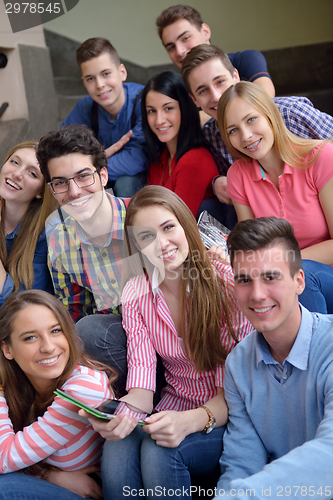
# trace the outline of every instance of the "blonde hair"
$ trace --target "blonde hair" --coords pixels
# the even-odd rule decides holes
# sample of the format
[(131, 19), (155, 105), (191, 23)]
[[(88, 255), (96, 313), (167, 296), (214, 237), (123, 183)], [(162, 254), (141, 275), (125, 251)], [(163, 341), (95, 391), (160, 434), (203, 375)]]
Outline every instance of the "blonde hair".
[[(57, 207), (57, 203), (53, 197), (49, 189), (45, 189), (46, 185), (44, 181), (44, 191), (41, 199), (34, 198), (31, 202), (26, 213), (21, 221), (21, 225), (8, 257), (5, 236), (5, 223), (6, 201), (0, 198), (2, 203), (1, 211), (0, 234), (0, 258), (4, 264), (6, 271), (12, 276), (14, 283), (14, 290), (17, 290), (22, 283), (26, 289), (31, 288), (34, 280), (33, 262), (37, 241), (40, 234), (45, 227), (45, 222), (47, 218)], [(38, 142), (33, 140), (27, 140), (18, 144), (9, 151), (6, 156), (3, 165), (7, 162), (16, 151), (25, 148), (36, 149)]]
[[(233, 156), (249, 161), (249, 156), (235, 149), (231, 143), (229, 135), (226, 129), (226, 112), (230, 103), (238, 96), (249, 103), (262, 115), (266, 118), (272, 130), (274, 138), (274, 147), (277, 154), (284, 163), (296, 168), (302, 168), (311, 166), (317, 158), (322, 148), (328, 141), (324, 141), (301, 138), (291, 133), (286, 127), (282, 117), (275, 103), (261, 87), (254, 83), (250, 82), (239, 82), (228, 88), (222, 95), (218, 104), (217, 120), (222, 139)], [(305, 161), (305, 159), (319, 144), (321, 146), (315, 155), (309, 160)]]

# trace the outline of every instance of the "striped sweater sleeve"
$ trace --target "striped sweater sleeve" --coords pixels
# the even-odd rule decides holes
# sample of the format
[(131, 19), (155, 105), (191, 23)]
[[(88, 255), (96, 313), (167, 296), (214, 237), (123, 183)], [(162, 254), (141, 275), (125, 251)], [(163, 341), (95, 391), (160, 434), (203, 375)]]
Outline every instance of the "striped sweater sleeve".
[[(61, 455), (61, 449), (70, 448), (71, 454), (79, 459), (80, 455), (85, 454), (92, 443), (88, 439), (84, 439), (85, 433), (89, 438), (93, 434), (91, 426), (86, 419), (78, 415), (79, 408), (57, 396), (42, 417), (20, 431), (15, 433), (8, 412), (8, 406), (4, 397), (0, 397), (0, 473), (8, 473), (23, 469), (57, 453)], [(81, 366), (77, 368), (61, 388), (88, 405), (96, 407), (104, 401), (112, 397), (108, 385), (108, 379), (105, 373)], [(75, 468), (76, 463), (71, 463), (71, 467)], [(88, 464), (82, 462), (81, 468)], [(66, 462), (63, 467), (58, 467), (66, 469)]]

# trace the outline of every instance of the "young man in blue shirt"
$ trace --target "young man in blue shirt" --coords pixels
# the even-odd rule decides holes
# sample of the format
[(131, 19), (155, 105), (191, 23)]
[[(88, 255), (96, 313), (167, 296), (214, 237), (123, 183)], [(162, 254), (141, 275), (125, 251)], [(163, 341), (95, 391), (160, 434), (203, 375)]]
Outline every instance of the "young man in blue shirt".
[[(188, 52), (197, 45), (210, 43), (211, 31), (208, 25), (203, 20), (199, 12), (195, 9), (187, 5), (176, 5), (166, 8), (157, 18), (156, 23), (161, 40), (171, 60), (177, 67), (181, 69), (183, 60)], [(275, 88), (267, 69), (267, 64), (264, 56), (259, 51), (253, 50), (248, 50), (229, 54), (232, 63), (239, 72), (241, 79), (251, 81), (255, 81), (258, 85), (262, 86), (271, 97), (275, 97)]]
[(135, 83), (126, 83), (127, 72), (125, 66), (121, 64), (117, 52), (108, 40), (103, 38), (91, 38), (82, 43), (77, 50), (77, 62), (81, 70), (83, 83), (89, 95), (78, 102), (62, 125), (76, 125), (83, 124), (93, 129), (97, 138), (104, 147), (108, 161), (108, 174), (109, 180), (108, 187), (112, 187), (116, 196), (130, 197), (146, 183), (146, 172), (148, 165), (148, 160), (145, 140), (142, 130), (140, 95), (143, 86)]
[(228, 238), (228, 246), (235, 279), (235, 291), (239, 306), (256, 329), (236, 346), (226, 360), (224, 388), (229, 410), (229, 420), (223, 440), (224, 449), (220, 460), (221, 474), (217, 487), (217, 498), (231, 496), (238, 500), (246, 495), (256, 499), (286, 497), (323, 499), (333, 497), (333, 324), (333, 316), (311, 313), (299, 304), (298, 298), (305, 286), (301, 254), (291, 226), (286, 220), (271, 217), (242, 221), (236, 226)]

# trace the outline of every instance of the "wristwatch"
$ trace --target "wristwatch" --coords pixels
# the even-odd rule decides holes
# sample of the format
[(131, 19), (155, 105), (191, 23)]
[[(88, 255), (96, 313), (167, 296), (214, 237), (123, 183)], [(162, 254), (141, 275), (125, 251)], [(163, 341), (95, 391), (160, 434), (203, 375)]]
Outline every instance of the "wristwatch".
[(209, 418), (209, 421), (201, 432), (207, 434), (211, 432), (214, 428), (216, 425), (216, 420), (213, 414), (209, 409), (209, 408), (203, 405), (199, 406), (197, 406), (196, 409), (199, 408), (203, 408), (206, 412)]

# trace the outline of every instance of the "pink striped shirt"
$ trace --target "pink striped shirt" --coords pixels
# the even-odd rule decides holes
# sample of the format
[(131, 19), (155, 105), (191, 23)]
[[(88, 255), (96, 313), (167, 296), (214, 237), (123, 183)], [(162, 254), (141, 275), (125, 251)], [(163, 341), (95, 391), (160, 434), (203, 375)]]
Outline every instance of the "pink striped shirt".
[[(123, 324), (128, 337), (128, 362), (127, 389), (134, 388), (140, 388), (155, 391), (156, 385), (156, 352), (161, 356), (165, 370), (167, 385), (162, 392), (162, 398), (156, 408), (158, 410), (169, 410), (184, 411), (205, 403), (217, 394), (217, 387), (223, 387), (223, 375), (224, 367), (220, 364), (215, 370), (198, 373), (193, 363), (186, 357), (169, 310), (162, 292), (159, 287), (153, 290), (146, 275), (141, 275), (133, 278), (126, 284), (122, 297)], [(216, 272), (223, 278), (227, 285), (227, 293), (232, 306), (231, 318), (238, 340), (242, 339), (254, 329), (238, 308), (234, 292), (234, 280), (230, 266), (223, 265), (215, 261)], [(234, 345), (234, 341), (229, 334), (227, 324), (221, 324), (221, 342), (229, 352)]]
[[(0, 473), (8, 473), (19, 470), (39, 462), (47, 458), (46, 462), (66, 471), (78, 470), (87, 466), (98, 463), (101, 456), (104, 439), (95, 431), (86, 419), (78, 415), (79, 408), (56, 395), (54, 400), (43, 416), (23, 430), (15, 433), (10, 419), (8, 415), (8, 407), (4, 397), (0, 397)], [(96, 407), (106, 400), (111, 399), (112, 395), (108, 387), (108, 378), (105, 373), (82, 366), (78, 366), (63, 386), (62, 389), (86, 404)]]

